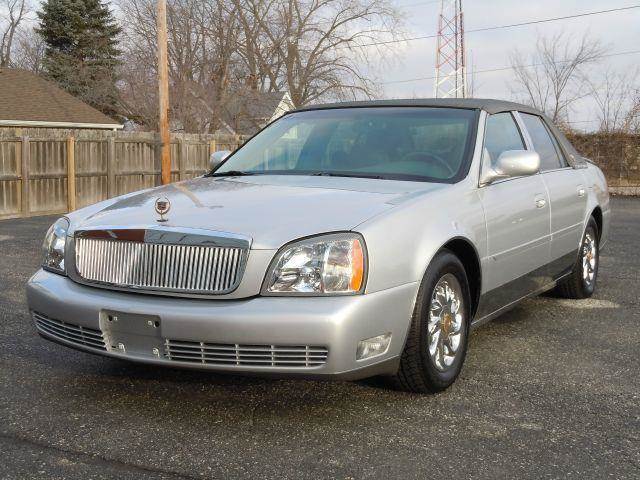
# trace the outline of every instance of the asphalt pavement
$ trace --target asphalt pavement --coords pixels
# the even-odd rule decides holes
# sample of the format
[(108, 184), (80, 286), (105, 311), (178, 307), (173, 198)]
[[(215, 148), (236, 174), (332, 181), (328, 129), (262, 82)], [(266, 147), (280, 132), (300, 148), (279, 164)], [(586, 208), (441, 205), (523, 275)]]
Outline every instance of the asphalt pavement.
[(376, 380), (351, 383), (250, 378), (138, 365), (75, 351), (39, 338), (28, 316), (24, 284), (39, 265), (41, 241), (53, 217), (0, 221), (0, 478), (86, 479), (275, 478), (311, 479), (516, 478), (640, 478), (640, 199), (615, 199), (610, 243), (602, 254), (598, 287), (593, 299), (575, 301), (543, 296), (528, 301), (472, 333), (466, 364), (458, 381), (445, 393), (424, 396), (388, 390)]

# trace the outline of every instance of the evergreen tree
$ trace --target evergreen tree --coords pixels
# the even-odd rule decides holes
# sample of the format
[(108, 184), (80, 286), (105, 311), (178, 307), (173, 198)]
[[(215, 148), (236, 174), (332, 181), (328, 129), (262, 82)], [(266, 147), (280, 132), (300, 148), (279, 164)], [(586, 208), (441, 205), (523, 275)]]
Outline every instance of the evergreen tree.
[(45, 41), (46, 47), (44, 63), (44, 70), (47, 76), (68, 92), (109, 115), (117, 114), (118, 92), (116, 86), (119, 51), (117, 38), (121, 30), (109, 8), (99, 0), (45, 0), (38, 14), (40, 22), (37, 31)]

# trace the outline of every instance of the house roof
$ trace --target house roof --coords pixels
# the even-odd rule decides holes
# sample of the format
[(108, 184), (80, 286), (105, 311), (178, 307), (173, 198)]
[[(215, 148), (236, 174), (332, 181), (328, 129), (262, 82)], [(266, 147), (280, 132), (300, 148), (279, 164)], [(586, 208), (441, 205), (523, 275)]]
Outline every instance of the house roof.
[(347, 102), (313, 105), (303, 107), (296, 110), (297, 111), (338, 108), (355, 107), (379, 107), (410, 106), (452, 108), (475, 109), (479, 109), (484, 110), (491, 114), (507, 111), (514, 110), (541, 115), (539, 111), (529, 106), (508, 101), (492, 99), (470, 98), (427, 98), (425, 99), (408, 99), (363, 101)]
[(31, 127), (115, 129), (123, 128), (121, 124), (75, 97), (67, 93), (51, 82), (27, 70), (2, 68), (0, 72), (0, 126), (27, 126)]
[(232, 129), (238, 134), (251, 134), (255, 133), (263, 127), (274, 115), (278, 107), (287, 96), (287, 92), (257, 92), (249, 90), (241, 90), (236, 92), (226, 103), (223, 108), (222, 120)]

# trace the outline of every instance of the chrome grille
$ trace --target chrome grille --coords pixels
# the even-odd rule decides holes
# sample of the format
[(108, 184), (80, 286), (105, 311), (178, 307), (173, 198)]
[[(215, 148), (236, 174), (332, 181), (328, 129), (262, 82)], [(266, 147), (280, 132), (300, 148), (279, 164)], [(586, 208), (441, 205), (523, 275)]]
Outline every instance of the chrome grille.
[(132, 241), (86, 238), (75, 238), (75, 257), (77, 273), (84, 279), (90, 282), (140, 289), (211, 294), (226, 293), (236, 288), (241, 279), (241, 273), (246, 259), (247, 249), (234, 247), (220, 247), (185, 245), (155, 244)]
[(39, 331), (47, 335), (79, 345), (89, 347), (106, 350), (106, 346), (104, 340), (103, 335), (101, 331), (49, 318), (34, 311), (32, 315), (36, 326)]
[(328, 351), (327, 347), (302, 345), (292, 346), (265, 345), (220, 344), (188, 341), (166, 339), (165, 344), (165, 355), (169, 360), (216, 365), (246, 366), (287, 367), (317, 367), (325, 364), (328, 356)]

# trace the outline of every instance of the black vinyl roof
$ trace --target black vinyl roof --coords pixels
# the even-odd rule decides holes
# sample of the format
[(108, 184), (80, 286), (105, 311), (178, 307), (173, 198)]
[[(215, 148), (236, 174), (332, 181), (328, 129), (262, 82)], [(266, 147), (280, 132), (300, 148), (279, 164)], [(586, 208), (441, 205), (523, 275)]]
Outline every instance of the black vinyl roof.
[(347, 108), (378, 107), (431, 107), (450, 108), (473, 109), (480, 109), (492, 114), (507, 111), (515, 110), (542, 115), (540, 111), (532, 107), (504, 100), (472, 98), (427, 98), (423, 99), (406, 99), (363, 101), (346, 102), (312, 105), (299, 108), (293, 111), (303, 111), (324, 109)]

